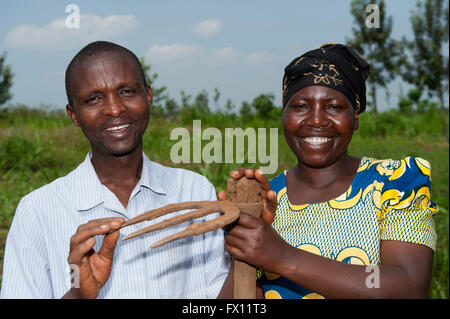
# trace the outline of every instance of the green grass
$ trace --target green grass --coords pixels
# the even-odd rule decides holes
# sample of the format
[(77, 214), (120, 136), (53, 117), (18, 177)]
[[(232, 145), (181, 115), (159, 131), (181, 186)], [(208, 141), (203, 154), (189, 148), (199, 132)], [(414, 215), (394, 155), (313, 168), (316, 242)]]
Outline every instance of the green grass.
[[(22, 197), (31, 191), (73, 170), (84, 158), (89, 149), (89, 144), (80, 130), (73, 125), (64, 112), (49, 113), (41, 110), (29, 110), (24, 107), (14, 110), (0, 110), (0, 201), (2, 205), (0, 211), (0, 284), (1, 280), (5, 240), (17, 205)], [(441, 136), (440, 120), (438, 111), (432, 110), (422, 114), (402, 114), (396, 111), (375, 115), (369, 113), (360, 115), (360, 128), (355, 134), (349, 149), (351, 156), (400, 159), (409, 156), (419, 156), (428, 160), (432, 165), (432, 199), (441, 208), (435, 219), (438, 236), (437, 250), (434, 257), (433, 273), (430, 294), (430, 298), (449, 298), (448, 272), (449, 210), (448, 200), (449, 192), (449, 148), (447, 139)], [(192, 129), (192, 119), (202, 119), (202, 129), (209, 127), (217, 127), (223, 132), (225, 128), (272, 127), (278, 128), (278, 173), (295, 165), (296, 161), (284, 139), (279, 119), (261, 119), (252, 117), (244, 118), (231, 115), (217, 114), (201, 114), (194, 112), (186, 112), (169, 122), (162, 116), (152, 118), (144, 138), (144, 150), (151, 159), (164, 165), (182, 167), (195, 171), (207, 177), (216, 187), (217, 191), (226, 189), (226, 181), (231, 170), (240, 166), (257, 168), (258, 164), (247, 163), (239, 164), (186, 164), (176, 165), (170, 161), (170, 147), (177, 142), (169, 140), (171, 130), (176, 127), (184, 127)], [(276, 173), (268, 176), (273, 177)]]

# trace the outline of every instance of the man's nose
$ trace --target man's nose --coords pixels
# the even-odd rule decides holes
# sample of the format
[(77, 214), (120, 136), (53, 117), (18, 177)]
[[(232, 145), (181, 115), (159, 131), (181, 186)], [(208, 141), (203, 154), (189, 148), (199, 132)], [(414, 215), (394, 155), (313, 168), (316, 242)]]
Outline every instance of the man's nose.
[(118, 96), (114, 94), (110, 94), (107, 99), (107, 104), (106, 102), (102, 111), (103, 115), (107, 115), (115, 117), (119, 116), (121, 113), (126, 111), (127, 107), (124, 102)]

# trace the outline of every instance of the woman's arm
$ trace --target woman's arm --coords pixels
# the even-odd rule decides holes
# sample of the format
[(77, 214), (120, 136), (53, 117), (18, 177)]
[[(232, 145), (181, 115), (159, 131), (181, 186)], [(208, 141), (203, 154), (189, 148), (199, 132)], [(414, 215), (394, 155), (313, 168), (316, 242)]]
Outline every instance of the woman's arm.
[[(235, 257), (267, 271), (278, 274), (312, 291), (320, 294), (327, 298), (427, 298), (432, 268), (433, 251), (426, 246), (397, 241), (382, 241), (380, 249), (381, 255), (381, 265), (377, 268), (369, 268), (365, 266), (347, 264), (301, 250), (290, 245), (286, 242), (267, 224), (247, 214), (241, 214), (238, 225), (228, 232), (225, 248)], [(377, 269), (379, 273), (379, 287), (371, 279), (375, 279)]]

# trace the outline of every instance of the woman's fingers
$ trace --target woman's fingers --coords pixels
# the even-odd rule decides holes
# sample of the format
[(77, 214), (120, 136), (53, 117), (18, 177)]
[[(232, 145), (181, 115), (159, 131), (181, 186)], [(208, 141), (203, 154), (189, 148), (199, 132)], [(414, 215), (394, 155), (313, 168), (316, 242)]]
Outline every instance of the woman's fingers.
[(270, 190), (263, 195), (263, 207), (262, 218), (267, 224), (271, 225), (275, 217), (277, 206), (278, 205), (277, 200), (276, 194), (274, 191)]
[(218, 200), (220, 201), (227, 200), (228, 198), (228, 197), (227, 193), (223, 190), (221, 191), (219, 191), (217, 195)]
[(256, 169), (258, 170), (254, 170), (253, 174), (256, 179), (260, 184), (263, 190), (267, 191), (271, 189), (269, 181), (267, 179), (263, 173), (261, 169)]

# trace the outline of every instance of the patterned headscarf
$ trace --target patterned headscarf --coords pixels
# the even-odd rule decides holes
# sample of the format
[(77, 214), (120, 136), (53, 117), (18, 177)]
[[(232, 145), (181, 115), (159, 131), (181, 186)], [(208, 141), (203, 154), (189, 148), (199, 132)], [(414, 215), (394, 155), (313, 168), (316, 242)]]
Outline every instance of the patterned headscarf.
[(364, 112), (366, 105), (366, 89), (365, 82), (369, 74), (370, 69), (369, 64), (356, 53), (351, 47), (340, 44), (325, 44), (317, 49), (309, 51), (299, 57), (295, 58), (285, 69), (285, 73), (283, 79), (283, 108), (294, 93), (303, 88), (308, 86), (317, 85), (325, 86), (334, 89), (343, 93), (349, 100), (358, 114)]

